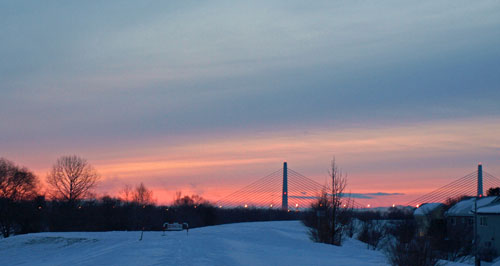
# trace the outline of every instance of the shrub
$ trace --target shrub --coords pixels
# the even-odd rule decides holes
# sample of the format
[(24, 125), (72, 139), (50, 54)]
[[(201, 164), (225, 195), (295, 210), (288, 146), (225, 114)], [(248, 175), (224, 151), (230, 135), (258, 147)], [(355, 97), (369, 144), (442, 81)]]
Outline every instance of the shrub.
[(380, 222), (379, 221), (375, 221), (371, 220), (373, 221), (364, 221), (363, 224), (361, 231), (358, 236), (358, 240), (359, 240), (367, 244), (368, 244), (369, 249), (371, 247), (374, 251), (378, 246), (384, 235), (384, 228)]
[(432, 266), (439, 265), (438, 263), (439, 259), (433, 250), (432, 250), (430, 241), (427, 238), (419, 237), (414, 239), (407, 243), (403, 243), (398, 241), (388, 247), (387, 252), (387, 256), (390, 264), (396, 266)]

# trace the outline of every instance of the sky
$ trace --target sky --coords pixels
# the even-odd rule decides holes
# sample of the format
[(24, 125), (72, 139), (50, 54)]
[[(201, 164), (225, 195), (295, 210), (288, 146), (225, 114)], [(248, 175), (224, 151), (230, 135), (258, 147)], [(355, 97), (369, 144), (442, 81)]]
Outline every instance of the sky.
[(176, 190), (188, 194), (197, 194), (214, 201), (282, 167), (284, 160), (294, 170), (320, 183), (325, 183), (330, 162), (333, 156), (348, 178), (348, 192), (373, 195), (361, 203), (376, 206), (402, 204), (476, 170), (479, 161), (487, 172), (500, 178), (500, 15), (500, 3), (496, 1), (421, 1), (412, 3), (397, 1), (316, 1), (309, 3), (298, 1), (131, 1), (1, 1), (0, 9), (0, 156), (32, 169), (43, 180), (59, 156), (74, 154), (86, 158), (102, 176), (96, 193), (115, 195), (127, 184), (135, 186), (141, 182), (153, 190), (158, 203), (170, 203)]

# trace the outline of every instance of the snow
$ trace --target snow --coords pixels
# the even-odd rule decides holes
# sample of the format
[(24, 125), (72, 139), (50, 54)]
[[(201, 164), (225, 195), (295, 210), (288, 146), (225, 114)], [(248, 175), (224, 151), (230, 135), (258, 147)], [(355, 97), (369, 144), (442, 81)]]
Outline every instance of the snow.
[(436, 209), (436, 208), (445, 206), (441, 203), (426, 203), (424, 204), (423, 204), (418, 208), (414, 211), (414, 215), (421, 216), (425, 216), (427, 215)]
[(161, 232), (144, 232), (143, 240), (139, 242), (140, 232), (83, 232), (41, 233), (16, 236), (0, 240), (0, 255), (3, 259), (2, 265), (132, 265), (387, 265), (386, 258), (382, 252), (367, 249), (365, 244), (353, 239), (347, 239), (342, 247), (312, 242), (308, 237), (306, 228), (298, 221), (281, 221), (232, 224), (192, 229), (187, 236), (185, 231), (179, 232), (167, 232), (165, 237)]
[(497, 204), (494, 204), (482, 207), (477, 210), (477, 213), (480, 214), (500, 214), (500, 203), (495, 203)]
[(470, 216), (472, 215), (471, 211), (474, 205), (474, 198), (469, 198), (471, 199), (466, 199), (459, 202), (452, 206), (445, 214), (447, 216)]
[[(471, 216), (473, 215), (474, 207), (474, 198), (469, 198), (471, 199), (466, 199), (461, 201), (457, 203), (449, 209), (446, 213), (447, 216)], [(477, 200), (477, 207), (480, 208), (492, 203), (492, 202), (496, 200), (498, 198), (495, 196), (492, 196), (488, 197), (484, 197)]]

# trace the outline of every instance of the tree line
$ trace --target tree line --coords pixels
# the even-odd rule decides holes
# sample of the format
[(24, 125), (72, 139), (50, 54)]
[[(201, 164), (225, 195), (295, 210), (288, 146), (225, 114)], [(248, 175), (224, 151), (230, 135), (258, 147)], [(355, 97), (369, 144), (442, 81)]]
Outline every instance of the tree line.
[(299, 219), (300, 213), (271, 209), (249, 208), (218, 208), (198, 195), (184, 195), (177, 191), (172, 205), (157, 205), (153, 198), (153, 192), (142, 183), (134, 187), (127, 184), (121, 192), (121, 197), (104, 196), (96, 198), (92, 192), (100, 178), (97, 172), (84, 158), (73, 155), (60, 157), (46, 176), (47, 189), (43, 192), (39, 178), (30, 170), (4, 158), (0, 158), (0, 228), (2, 237), (8, 237), (13, 234), (18, 234), (49, 231), (99, 231), (122, 230), (161, 230), (164, 222), (187, 222), (191, 228), (204, 226), (240, 222)]

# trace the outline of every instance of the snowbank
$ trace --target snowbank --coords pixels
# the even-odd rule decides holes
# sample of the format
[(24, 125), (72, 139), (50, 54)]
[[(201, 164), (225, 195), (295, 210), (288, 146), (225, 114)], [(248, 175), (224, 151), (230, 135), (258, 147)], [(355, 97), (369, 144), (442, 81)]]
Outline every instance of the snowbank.
[(497, 204), (494, 204), (486, 206), (479, 208), (478, 207), (477, 213), (480, 214), (500, 214), (500, 203), (495, 203)]
[(22, 235), (0, 240), (0, 255), (2, 259), (2, 265), (120, 265), (277, 265), (387, 265), (385, 255), (378, 251), (368, 250), (365, 244), (353, 239), (347, 239), (342, 247), (312, 242), (308, 237), (306, 228), (298, 221), (284, 221), (280, 222), (261, 222), (232, 224), (192, 229), (187, 236), (185, 232), (167, 232), (165, 237), (161, 232), (144, 232), (143, 240), (139, 242), (140, 232), (80, 232), (46, 233)]
[(308, 239), (307, 230), (299, 221), (288, 221), (284, 222), (266, 222), (233, 224), (193, 229), (189, 231), (189, 236), (184, 232), (167, 232), (165, 237), (161, 232), (145, 232), (143, 240), (139, 242), (140, 232), (87, 232), (45, 233), (22, 235), (0, 240), (0, 254), (3, 258), (2, 265), (115, 265), (386, 265), (386, 259), (383, 253), (366, 249), (366, 245), (358, 241), (349, 239), (343, 247), (315, 243)]

